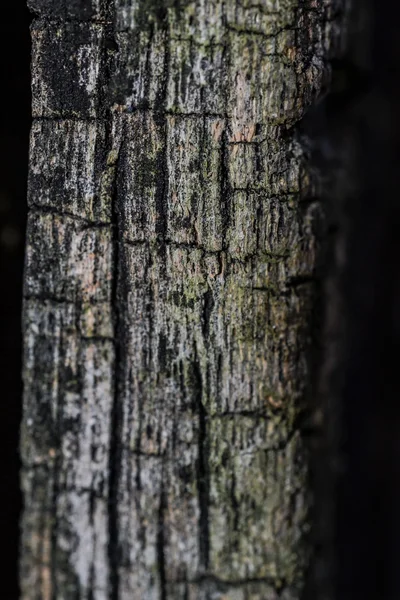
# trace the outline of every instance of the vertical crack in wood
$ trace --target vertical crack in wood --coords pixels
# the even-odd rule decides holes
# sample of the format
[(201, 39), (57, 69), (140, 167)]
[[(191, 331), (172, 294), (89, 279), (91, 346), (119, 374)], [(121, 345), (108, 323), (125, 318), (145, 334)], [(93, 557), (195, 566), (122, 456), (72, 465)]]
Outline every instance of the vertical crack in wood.
[[(159, 91), (156, 101), (156, 107), (153, 113), (154, 121), (159, 130), (160, 135), (163, 141), (162, 146), (158, 153), (157, 160), (157, 176), (155, 196), (155, 206), (157, 217), (155, 232), (162, 245), (162, 252), (165, 253), (165, 245), (168, 227), (168, 176), (167, 153), (167, 120), (166, 113), (167, 87), (169, 76), (170, 63), (169, 46), (169, 39), (166, 32), (165, 46), (166, 50), (164, 58), (163, 68), (159, 84)], [(150, 34), (149, 49), (151, 46), (152, 34)]]
[(220, 144), (219, 169), (220, 195), (222, 221), (221, 226), (222, 249), (226, 252), (227, 246), (227, 241), (226, 239), (231, 217), (231, 205), (232, 201), (230, 185), (229, 186), (228, 161), (229, 161), (227, 131), (227, 120), (224, 118), (224, 125), (221, 137)]
[(164, 515), (167, 508), (167, 500), (164, 488), (165, 483), (164, 479), (165, 475), (164, 467), (162, 467), (161, 484), (160, 498), (158, 512), (157, 535), (156, 548), (160, 595), (160, 600), (167, 600), (168, 597), (167, 592), (167, 575), (166, 571), (165, 548), (166, 543), (165, 534), (165, 522)]
[[(120, 213), (118, 183), (120, 164), (120, 157), (123, 150), (121, 146), (117, 149), (118, 154), (115, 164), (115, 173), (112, 188), (112, 198), (113, 266), (111, 300), (113, 320), (114, 340), (113, 396), (112, 403), (109, 463), (108, 471), (109, 477), (108, 524), (109, 531), (108, 556), (110, 571), (110, 600), (119, 600), (119, 564), (120, 560), (118, 510), (119, 492), (119, 481), (121, 462), (121, 443), (122, 409), (120, 393), (123, 353), (123, 344), (124, 334), (121, 316), (121, 304), (122, 300), (121, 287), (123, 275), (121, 267), (122, 256), (121, 251)], [(113, 144), (111, 122), (107, 122), (107, 147), (111, 149)]]
[(199, 521), (198, 525), (199, 537), (199, 553), (200, 571), (208, 572), (209, 564), (210, 543), (209, 520), (209, 504), (210, 500), (209, 489), (210, 485), (209, 474), (209, 449), (207, 427), (207, 413), (202, 399), (203, 393), (203, 380), (200, 366), (198, 360), (196, 348), (195, 347), (193, 369), (194, 380), (193, 384), (193, 393), (195, 396), (195, 403), (198, 415), (198, 425), (199, 429), (198, 436), (197, 480), (199, 510)]

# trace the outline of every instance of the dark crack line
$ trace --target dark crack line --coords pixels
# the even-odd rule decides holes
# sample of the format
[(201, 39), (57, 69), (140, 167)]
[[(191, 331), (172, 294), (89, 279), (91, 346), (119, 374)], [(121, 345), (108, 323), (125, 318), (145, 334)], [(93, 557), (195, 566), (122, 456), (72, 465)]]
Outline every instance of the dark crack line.
[[(121, 271), (120, 213), (117, 189), (117, 181), (120, 170), (120, 163), (121, 149), (120, 147), (115, 168), (115, 177), (112, 196), (113, 251), (113, 275), (111, 301), (114, 326), (114, 377), (111, 423), (109, 466), (109, 499), (108, 503), (109, 531), (108, 557), (110, 568), (110, 600), (118, 600), (119, 594), (119, 577), (118, 573), (119, 561), (119, 527), (118, 506), (119, 486), (122, 446), (121, 442), (122, 408), (120, 394), (120, 381), (122, 350), (122, 340), (123, 330), (120, 305)], [(108, 147), (111, 142), (111, 124), (108, 128)]]
[(210, 486), (210, 477), (208, 459), (209, 454), (207, 424), (207, 414), (202, 400), (203, 392), (203, 382), (200, 364), (199, 365), (196, 346), (195, 348), (195, 355), (193, 364), (195, 389), (193, 391), (198, 412), (198, 424), (199, 428), (198, 439), (198, 455), (196, 468), (197, 474), (197, 482), (199, 509), (200, 513), (199, 518), (199, 540), (200, 568), (206, 571), (209, 565), (210, 545), (209, 518)]

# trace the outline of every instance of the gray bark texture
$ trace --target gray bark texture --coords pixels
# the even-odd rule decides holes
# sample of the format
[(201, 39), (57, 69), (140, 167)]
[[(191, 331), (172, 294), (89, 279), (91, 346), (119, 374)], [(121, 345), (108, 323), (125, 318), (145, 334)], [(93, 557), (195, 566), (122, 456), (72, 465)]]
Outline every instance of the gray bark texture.
[(309, 356), (318, 249), (323, 220), (318, 179), (310, 165), (308, 144), (298, 125), (329, 79), (329, 60), (340, 51), (342, 0), (167, 0), (29, 0), (33, 12), (33, 118), (30, 157), (28, 238), (26, 255), (24, 315), (24, 415), (21, 431), (22, 479), (26, 507), (22, 522), (21, 599), (204, 600), (298, 600), (309, 558), (309, 507), (307, 453), (298, 422), (309, 401)]

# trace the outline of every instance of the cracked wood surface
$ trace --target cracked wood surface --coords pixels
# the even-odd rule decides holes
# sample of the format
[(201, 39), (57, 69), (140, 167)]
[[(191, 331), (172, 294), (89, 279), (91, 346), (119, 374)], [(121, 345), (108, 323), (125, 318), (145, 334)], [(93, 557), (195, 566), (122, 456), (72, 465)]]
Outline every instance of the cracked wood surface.
[(298, 600), (308, 559), (309, 495), (307, 488), (307, 456), (298, 421), (308, 401), (310, 328), (322, 216), (317, 178), (310, 165), (308, 144), (297, 125), (329, 79), (329, 60), (340, 50), (341, 0), (200, 0), (180, 2), (149, 0), (29, 0), (36, 17), (33, 26), (33, 123), (31, 137), (28, 239), (26, 255), (24, 321), (24, 414), (21, 435), (25, 505), (22, 527), (21, 587), (23, 599)]

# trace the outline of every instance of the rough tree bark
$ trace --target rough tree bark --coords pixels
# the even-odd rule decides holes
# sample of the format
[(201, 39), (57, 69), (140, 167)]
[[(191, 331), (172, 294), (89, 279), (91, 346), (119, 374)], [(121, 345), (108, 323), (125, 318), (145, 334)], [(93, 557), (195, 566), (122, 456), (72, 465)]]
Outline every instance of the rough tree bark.
[(179, 2), (151, 0), (29, 0), (37, 18), (33, 24), (33, 124), (31, 137), (28, 240), (26, 259), (24, 321), (25, 341), (24, 374), (25, 394), (21, 441), (25, 510), (23, 520), (21, 575), (22, 598), (167, 599), (295, 600), (300, 597), (308, 558), (309, 498), (307, 482), (307, 457), (298, 421), (309, 400), (308, 358), (319, 232), (322, 227), (318, 180), (310, 168), (307, 141), (297, 126), (328, 80), (330, 58), (338, 51), (342, 0), (200, 0)]

